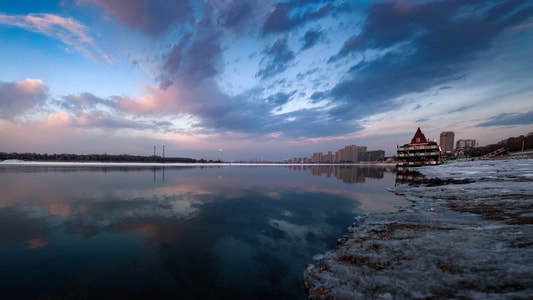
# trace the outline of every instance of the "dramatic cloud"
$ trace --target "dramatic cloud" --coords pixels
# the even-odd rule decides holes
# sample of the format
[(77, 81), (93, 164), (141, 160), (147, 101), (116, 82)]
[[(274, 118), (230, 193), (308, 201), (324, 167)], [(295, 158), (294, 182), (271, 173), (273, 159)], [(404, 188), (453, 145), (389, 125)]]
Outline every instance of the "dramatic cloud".
[[(392, 147), (409, 139), (418, 125), (435, 135), (445, 130), (467, 133), (483, 142), (482, 128), (492, 127), (487, 139), (502, 139), (513, 130), (521, 130), (528, 125), (531, 109), (526, 102), (531, 96), (533, 66), (529, 51), (532, 45), (533, 3), (523, 0), (369, 1), (329, 0), (225, 0), (203, 1), (95, 0), (61, 1), (41, 1), (39, 5), (0, 3), (0, 53), (2, 57), (0, 85), (0, 134), (5, 137), (7, 131), (19, 129), (9, 137), (15, 138), (33, 123), (57, 131), (62, 125), (70, 138), (79, 133), (79, 141), (89, 134), (94, 142), (101, 133), (121, 135), (123, 140), (141, 138), (151, 141), (165, 139), (168, 146), (186, 141), (189, 149), (205, 147), (239, 148), (243, 145), (260, 152), (269, 149), (304, 149), (305, 153), (370, 142)], [(65, 47), (78, 52), (96, 61), (75, 55), (66, 55)], [(110, 60), (102, 48), (105, 44), (106, 52), (113, 53), (113, 64), (96, 63)], [(32, 31), (47, 38), (36, 38)], [(20, 80), (29, 77), (43, 80)]]
[(529, 111), (524, 113), (503, 113), (490, 118), (487, 122), (482, 122), (476, 126), (482, 127), (495, 126), (501, 126), (524, 125), (533, 125), (533, 111)]
[[(399, 1), (380, 3), (370, 7), (367, 19), (360, 34), (350, 37), (336, 55), (330, 58), (330, 63), (335, 63), (354, 54), (364, 55), (365, 59), (356, 63), (350, 70), (350, 75), (329, 91), (329, 96), (339, 104), (331, 113), (342, 119), (347, 120), (382, 111), (392, 109), (392, 100), (404, 94), (422, 92), (442, 84), (464, 78), (466, 65), (477, 59), (484, 51), (488, 50), (495, 38), (505, 30), (524, 22), (533, 15), (533, 7), (526, 1), (516, 1), (492, 4), (478, 1), (469, 2), (461, 1), (440, 1), (417, 4)], [(375, 55), (367, 55), (368, 51), (374, 51)]]
[(25, 29), (39, 33), (61, 41), (66, 44), (73, 47), (82, 54), (93, 59), (100, 61), (111, 62), (111, 58), (102, 50), (98, 46), (88, 33), (88, 28), (71, 18), (66, 18), (52, 14), (39, 14), (17, 15), (8, 15), (0, 13), (0, 24), (4, 24)]
[[(241, 35), (243, 26), (250, 21), (244, 12), (248, 10), (253, 11), (253, 2), (245, 1), (214, 9), (208, 5), (201, 6), (204, 12), (196, 28), (181, 36), (166, 55), (158, 78), (162, 89), (166, 89), (173, 85), (177, 88), (168, 96), (154, 90), (152, 94), (161, 96), (121, 102), (122, 107), (139, 111), (166, 112), (196, 116), (196, 129), (208, 130), (221, 129), (253, 134), (267, 134), (271, 132), (281, 132), (287, 136), (305, 136), (305, 128), (312, 128), (313, 136), (357, 131), (363, 127), (354, 124), (353, 120), (377, 113), (395, 109), (397, 104), (391, 100), (409, 93), (423, 92), (433, 87), (464, 78), (463, 70), (467, 64), (490, 47), (490, 43), (506, 28), (520, 23), (525, 19), (506, 15), (510, 10), (498, 12), (498, 5), (483, 11), (487, 16), (468, 13), (471, 7), (461, 2), (437, 2), (407, 5), (401, 2), (386, 2), (370, 6), (368, 16), (359, 35), (348, 38), (336, 55), (330, 57), (331, 64), (344, 63), (353, 65), (337, 84), (329, 90), (316, 90), (309, 95), (308, 103), (316, 104), (327, 99), (331, 106), (316, 108), (303, 108), (280, 115), (273, 114), (289, 103), (299, 91), (281, 92), (266, 95), (242, 93), (234, 96), (225, 95), (211, 80), (222, 73), (223, 48), (221, 44), (227, 35), (217, 24)], [(339, 9), (331, 4), (301, 3), (286, 2), (276, 5), (263, 24), (262, 33), (270, 36), (303, 26), (307, 23), (330, 15)], [(290, 86), (290, 77), (283, 77), (285, 71), (295, 67), (298, 54), (291, 50), (288, 36), (284, 35), (277, 38), (260, 52), (263, 56), (254, 77), (262, 80), (280, 78), (279, 82)], [(299, 38), (302, 50), (308, 50), (325, 39), (325, 34), (318, 26), (312, 26)], [(353, 60), (349, 56), (363, 52), (364, 60)], [(465, 42), (471, 35), (475, 36), (472, 42)], [(516, 10), (523, 10), (523, 6), (515, 5)], [(369, 51), (376, 52), (371, 56), (365, 55)]]
[(26, 79), (19, 82), (6, 82), (0, 81), (0, 117), (7, 119), (12, 119), (24, 113), (32, 110), (44, 104), (47, 100), (49, 87), (45, 83), (38, 79)]
[[(297, 92), (296, 90), (263, 96), (245, 91), (232, 97), (219, 90), (214, 80), (223, 70), (223, 41), (228, 38), (228, 32), (221, 30), (226, 28), (235, 33), (242, 34), (243, 29), (260, 5), (255, 1), (239, 1), (223, 5), (215, 2), (211, 5), (207, 3), (200, 5), (202, 19), (198, 20), (195, 27), (187, 27), (164, 55), (160, 71), (157, 77), (161, 91), (150, 87), (148, 94), (140, 98), (122, 97), (117, 103), (117, 108), (121, 111), (138, 115), (144, 114), (184, 116), (194, 117), (195, 132), (208, 132), (224, 130), (242, 132), (246, 134), (269, 134), (273, 132), (282, 132), (287, 136), (304, 135), (305, 129), (298, 128), (316, 124), (316, 130), (312, 131), (314, 136), (327, 132), (333, 132), (332, 128), (337, 128), (337, 133), (346, 132), (341, 123), (330, 127), (324, 124), (330, 118), (321, 116), (312, 108), (307, 116), (298, 114), (274, 116), (273, 112), (279, 112), (282, 105), (286, 105)], [(270, 45), (263, 48), (260, 68), (254, 76), (262, 80), (274, 78), (293, 66), (296, 53), (290, 49), (287, 36), (278, 38)], [(304, 25), (305, 23), (324, 17), (332, 11), (332, 4), (324, 4), (317, 8), (314, 3), (288, 4), (290, 8), (284, 18), (288, 25), (284, 30)], [(323, 33), (315, 26), (301, 38), (303, 49), (309, 49), (324, 38)], [(277, 12), (268, 18), (272, 23), (285, 5), (276, 5)], [(147, 10), (145, 18), (156, 20), (156, 16), (151, 14), (156, 10)], [(283, 28), (272, 25), (278, 29), (270, 31), (271, 35)], [(127, 9), (123, 14), (134, 15), (131, 10)], [(163, 21), (163, 25), (168, 25), (167, 31), (172, 25)], [(140, 25), (127, 24), (131, 27), (140, 27)], [(287, 122), (291, 123), (289, 128), (284, 128)], [(123, 22), (127, 23), (125, 18), (118, 18)], [(349, 129), (357, 128), (350, 124)]]

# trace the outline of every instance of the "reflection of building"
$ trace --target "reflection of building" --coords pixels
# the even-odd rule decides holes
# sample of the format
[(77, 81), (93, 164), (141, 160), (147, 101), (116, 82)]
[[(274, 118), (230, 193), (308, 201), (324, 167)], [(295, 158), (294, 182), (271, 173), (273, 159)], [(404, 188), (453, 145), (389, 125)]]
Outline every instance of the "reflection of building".
[(415, 171), (416, 170), (405, 168), (407, 169), (398, 170), (396, 174), (396, 178), (395, 183), (396, 185), (403, 184), (417, 184), (423, 182), (425, 178), (424, 175), (419, 172)]
[(419, 127), (410, 143), (397, 147), (397, 167), (401, 169), (402, 168), (414, 167), (426, 165), (434, 165), (441, 164), (441, 158), (440, 149), (437, 143), (432, 141), (428, 141), (422, 132)]
[(447, 153), (452, 153), (454, 148), (454, 132), (452, 131), (445, 131), (440, 134), (440, 146), (442, 150), (443, 151)]
[(384, 167), (368, 166), (357, 166), (335, 165), (302, 165), (300, 166), (291, 166), (289, 167), (295, 170), (310, 170), (312, 174), (316, 176), (320, 176), (324, 175), (328, 177), (334, 176), (336, 178), (346, 183), (360, 183), (365, 182), (365, 177), (377, 178), (379, 179), (384, 177), (384, 172), (386, 171)]

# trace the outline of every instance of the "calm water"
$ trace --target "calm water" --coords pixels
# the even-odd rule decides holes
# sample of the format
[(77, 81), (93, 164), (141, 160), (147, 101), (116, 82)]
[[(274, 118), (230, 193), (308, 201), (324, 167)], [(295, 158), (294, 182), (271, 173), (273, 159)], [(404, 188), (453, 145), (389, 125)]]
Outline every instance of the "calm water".
[(302, 276), (305, 265), (312, 262), (313, 255), (334, 248), (337, 239), (343, 235), (355, 215), (368, 211), (391, 211), (408, 204), (384, 188), (394, 185), (395, 175), (380, 168), (333, 167), (239, 166), (207, 167), (49, 167), (0, 165), (0, 294), (2, 299), (45, 298), (146, 298), (155, 299), (178, 298), (239, 298), (243, 299), (272, 298), (301, 299), (306, 297)]

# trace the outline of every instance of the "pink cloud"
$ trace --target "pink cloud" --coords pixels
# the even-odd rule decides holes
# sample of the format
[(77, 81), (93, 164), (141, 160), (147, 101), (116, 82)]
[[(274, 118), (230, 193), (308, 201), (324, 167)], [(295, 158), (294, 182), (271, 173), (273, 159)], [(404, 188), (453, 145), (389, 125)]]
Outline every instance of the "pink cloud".
[(149, 34), (159, 34), (163, 33), (174, 24), (183, 23), (192, 13), (192, 9), (189, 5), (189, 1), (163, 1), (141, 0), (96, 0), (93, 2), (102, 7), (109, 13), (113, 15), (120, 21), (124, 23), (131, 28), (137, 28)]
[(47, 116), (46, 120), (46, 124), (49, 126), (60, 126), (58, 127), (65, 126), (69, 126), (73, 124), (73, 121), (71, 117), (68, 113), (64, 112), (59, 112), (57, 113), (51, 114)]
[(38, 79), (28, 79), (30, 78), (17, 82), (4, 82), (0, 81), (0, 101), (0, 118), (12, 119), (44, 104), (48, 96), (48, 85)]
[(184, 106), (181, 100), (183, 93), (176, 85), (171, 86), (165, 90), (160, 89), (156, 87), (146, 85), (142, 87), (146, 91), (146, 95), (136, 99), (127, 97), (121, 98), (118, 103), (117, 107), (125, 112), (136, 114), (178, 114), (183, 113)]

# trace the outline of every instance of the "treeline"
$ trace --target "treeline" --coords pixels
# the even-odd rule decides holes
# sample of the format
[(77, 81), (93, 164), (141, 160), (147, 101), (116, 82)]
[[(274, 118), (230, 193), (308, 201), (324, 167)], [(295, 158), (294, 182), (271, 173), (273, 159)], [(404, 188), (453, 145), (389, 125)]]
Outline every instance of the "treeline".
[(5, 160), (43, 161), (72, 162), (143, 162), (147, 163), (151, 162), (166, 163), (194, 163), (198, 162), (205, 163), (221, 162), (219, 161), (208, 161), (203, 159), (199, 160), (190, 158), (176, 157), (145, 156), (122, 154), (118, 155), (102, 154), (68, 154), (64, 153), (60, 154), (20, 153), (15, 152), (11, 153), (0, 152), (0, 161)]
[(511, 137), (494, 144), (489, 145), (465, 150), (465, 154), (473, 157), (482, 156), (489, 153), (504, 147), (508, 152), (515, 152), (525, 150), (533, 150), (533, 131), (525, 136), (521, 135), (517, 137)]

